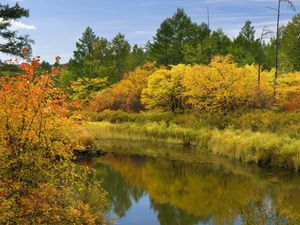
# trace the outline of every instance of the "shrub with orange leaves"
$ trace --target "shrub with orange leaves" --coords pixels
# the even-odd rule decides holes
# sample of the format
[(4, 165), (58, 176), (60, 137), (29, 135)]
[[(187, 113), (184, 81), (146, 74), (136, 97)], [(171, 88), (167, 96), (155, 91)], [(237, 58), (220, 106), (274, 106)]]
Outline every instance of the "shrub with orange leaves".
[(122, 80), (111, 87), (111, 88), (104, 91), (95, 97), (91, 105), (91, 109), (97, 111), (102, 111), (107, 109), (114, 110), (120, 110), (128, 112), (138, 112), (144, 109), (144, 107), (141, 102), (141, 95), (142, 91), (147, 85), (147, 79), (156, 69), (155, 63), (148, 63), (143, 66), (137, 68), (132, 72), (131, 72), (125, 76)]
[(35, 71), (38, 66), (38, 59), (29, 64), (23, 62), (20, 66), (24, 72), (14, 77), (0, 77), (0, 224), (105, 224), (104, 210), (105, 206), (105, 193), (98, 184), (88, 178), (90, 172), (85, 168), (80, 167), (71, 162), (74, 158), (72, 150), (76, 144), (70, 136), (70, 128), (74, 125), (72, 120), (67, 117), (70, 103), (66, 101), (66, 94), (54, 87), (53, 80), (55, 73), (34, 77)]

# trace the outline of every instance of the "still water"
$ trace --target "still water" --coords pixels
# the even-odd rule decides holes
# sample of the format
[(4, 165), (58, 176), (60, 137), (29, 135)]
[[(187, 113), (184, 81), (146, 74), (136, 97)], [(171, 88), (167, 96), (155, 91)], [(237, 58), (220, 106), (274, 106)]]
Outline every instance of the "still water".
[(208, 224), (215, 225), (232, 225), (248, 224), (269, 225), (300, 224), (300, 177), (290, 172), (263, 170), (254, 165), (248, 165), (184, 149), (177, 146), (161, 146), (142, 143), (134, 143), (102, 142), (101, 149), (108, 151), (104, 156), (87, 161), (89, 166), (95, 169), (95, 175), (102, 183), (103, 188), (107, 191), (111, 206), (111, 216), (121, 225), (204, 225)]

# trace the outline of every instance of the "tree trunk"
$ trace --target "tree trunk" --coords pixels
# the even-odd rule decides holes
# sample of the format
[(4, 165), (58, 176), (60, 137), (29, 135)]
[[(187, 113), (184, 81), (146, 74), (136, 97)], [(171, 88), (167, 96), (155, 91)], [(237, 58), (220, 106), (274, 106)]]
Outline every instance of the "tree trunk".
[(274, 104), (276, 101), (276, 88), (277, 84), (278, 70), (279, 63), (278, 62), (279, 46), (279, 28), (280, 16), (280, 12), (281, 0), (278, 0), (277, 16), (277, 20), (276, 37), (276, 50), (275, 55), (276, 53), (275, 58), (275, 68), (274, 85), (274, 95), (273, 93), (274, 100)]

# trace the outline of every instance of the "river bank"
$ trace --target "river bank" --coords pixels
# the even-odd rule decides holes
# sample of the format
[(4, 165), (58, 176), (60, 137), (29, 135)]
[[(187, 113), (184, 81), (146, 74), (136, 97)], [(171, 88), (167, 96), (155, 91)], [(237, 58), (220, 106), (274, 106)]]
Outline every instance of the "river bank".
[(108, 140), (121, 140), (182, 145), (189, 149), (200, 151), (210, 152), (217, 155), (249, 163), (255, 163), (263, 167), (275, 167), (298, 171), (300, 166), (300, 139), (299, 135), (300, 125), (300, 113), (285, 113), (265, 111), (250, 112), (223, 116), (198, 115), (194, 114), (176, 115), (165, 113), (161, 114), (157, 113), (152, 113), (130, 114), (122, 112), (106, 112), (90, 115), (91, 122), (85, 123), (81, 128), (79, 139), (88, 146), (95, 146), (95, 141)]

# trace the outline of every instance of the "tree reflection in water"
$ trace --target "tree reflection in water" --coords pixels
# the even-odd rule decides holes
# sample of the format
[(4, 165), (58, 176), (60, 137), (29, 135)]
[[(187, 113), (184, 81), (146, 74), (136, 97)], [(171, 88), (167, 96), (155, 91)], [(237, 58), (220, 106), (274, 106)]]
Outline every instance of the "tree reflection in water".
[(102, 158), (94, 159), (90, 164), (96, 171), (97, 178), (102, 181), (102, 185), (108, 192), (113, 211), (120, 217), (126, 216), (126, 212), (132, 207), (133, 201), (137, 202), (141, 196), (147, 193), (150, 197), (151, 208), (156, 212), (156, 216), (161, 225), (183, 225), (208, 224), (225, 225), (230, 224), (265, 225), (285, 225), (300, 224), (299, 216), (300, 212), (300, 179), (296, 176), (285, 180), (277, 177), (256, 173), (252, 174), (244, 167), (234, 167), (234, 171), (224, 164), (211, 162), (197, 163), (133, 155), (119, 154), (108, 154)]

